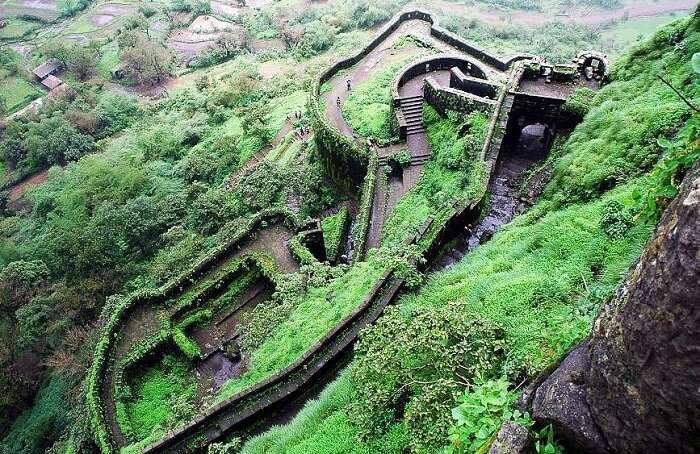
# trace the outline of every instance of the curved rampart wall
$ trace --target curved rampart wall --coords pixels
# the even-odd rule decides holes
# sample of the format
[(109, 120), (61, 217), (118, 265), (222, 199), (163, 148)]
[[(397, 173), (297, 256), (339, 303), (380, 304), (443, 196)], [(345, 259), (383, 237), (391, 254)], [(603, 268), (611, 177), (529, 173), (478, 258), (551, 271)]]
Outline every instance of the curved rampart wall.
[(475, 111), (479, 111), (487, 113), (491, 112), (497, 101), (478, 96), (459, 90), (448, 87), (444, 87), (431, 78), (425, 80), (424, 91), (424, 100), (442, 114), (449, 110), (464, 113), (469, 113)]
[(156, 290), (149, 290), (138, 293), (120, 302), (117, 307), (110, 308), (110, 312), (101, 332), (88, 376), (87, 395), (87, 402), (91, 415), (91, 422), (99, 448), (104, 453), (110, 453), (115, 451), (115, 447), (110, 430), (105, 421), (104, 404), (102, 400), (104, 380), (109, 356), (113, 353), (114, 347), (118, 338), (117, 333), (134, 309), (142, 305), (156, 305), (164, 302), (182, 291), (238, 249), (242, 243), (248, 240), (261, 225), (265, 221), (269, 223), (282, 222), (290, 228), (296, 230), (299, 224), (294, 213), (285, 209), (272, 209), (261, 212), (252, 219), (246, 228), (240, 231), (228, 242), (222, 245), (206, 257), (201, 260), (188, 271)]
[(315, 139), (320, 157), (332, 179), (347, 189), (360, 187), (363, 181), (369, 156), (366, 146), (345, 136), (338, 128), (328, 122), (325, 116), (321, 93), (321, 87), (341, 71), (354, 66), (387, 39), (403, 22), (416, 19), (431, 23), (431, 35), (467, 54), (484, 61), (498, 69), (507, 70), (514, 61), (533, 58), (524, 54), (514, 56), (504, 59), (474, 45), (438, 25), (437, 19), (429, 12), (417, 8), (399, 13), (378, 32), (367, 45), (356, 54), (348, 58), (338, 61), (321, 74), (311, 89), (308, 106), (315, 133)]

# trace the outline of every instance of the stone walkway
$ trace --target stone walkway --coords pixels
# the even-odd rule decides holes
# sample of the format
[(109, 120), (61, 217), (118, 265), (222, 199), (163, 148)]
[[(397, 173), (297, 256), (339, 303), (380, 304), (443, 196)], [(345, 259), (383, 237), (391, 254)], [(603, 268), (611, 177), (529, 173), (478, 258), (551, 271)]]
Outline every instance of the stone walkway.
[[(399, 49), (394, 49), (393, 45), (399, 37), (409, 34), (418, 36), (431, 44), (439, 51), (455, 53), (456, 49), (430, 36), (430, 24), (420, 20), (406, 21), (379, 46), (371, 52), (361, 61), (347, 71), (342, 72), (327, 82), (330, 89), (323, 96), (326, 106), (326, 115), (329, 121), (341, 131), (345, 136), (354, 140), (359, 140), (343, 116), (342, 105), (347, 99), (350, 93), (347, 89), (347, 80), (351, 80), (351, 86), (357, 86), (377, 75), (383, 70), (396, 62), (401, 61), (416, 52), (417, 47), (408, 45)], [(400, 199), (417, 183), (423, 170), (424, 165), (431, 153), (429, 143), (424, 130), (418, 128), (416, 132), (408, 136), (406, 144), (398, 144), (375, 149), (381, 160), (407, 148), (413, 157), (413, 163), (403, 170), (403, 175), (386, 178), (384, 174), (384, 160), (377, 170), (378, 174), (371, 219), (367, 242), (367, 249), (378, 247), (381, 241), (381, 231), (386, 220)], [(400, 97), (423, 96), (422, 89), (425, 78), (431, 76), (442, 84), (449, 85), (450, 71), (435, 71), (427, 75), (422, 74), (407, 82), (399, 89)], [(342, 106), (336, 105), (339, 97)], [(486, 70), (497, 72), (493, 67)]]

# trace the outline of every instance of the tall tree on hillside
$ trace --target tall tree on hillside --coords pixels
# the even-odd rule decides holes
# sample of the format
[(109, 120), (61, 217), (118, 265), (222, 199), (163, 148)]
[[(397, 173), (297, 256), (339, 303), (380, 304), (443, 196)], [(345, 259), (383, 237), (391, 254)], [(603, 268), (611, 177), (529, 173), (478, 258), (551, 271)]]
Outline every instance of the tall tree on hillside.
[(161, 82), (171, 74), (173, 62), (173, 55), (162, 43), (148, 38), (143, 32), (134, 32), (132, 33), (121, 33), (118, 38), (118, 42), (120, 50), (119, 57), (125, 72), (129, 75), (136, 81), (143, 84), (150, 85), (156, 84)]

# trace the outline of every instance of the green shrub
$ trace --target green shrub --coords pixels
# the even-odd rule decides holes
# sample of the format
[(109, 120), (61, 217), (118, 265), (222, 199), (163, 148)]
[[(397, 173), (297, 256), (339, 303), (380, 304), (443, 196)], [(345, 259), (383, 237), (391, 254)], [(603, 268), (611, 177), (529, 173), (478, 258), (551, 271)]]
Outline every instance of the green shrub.
[(343, 249), (346, 238), (345, 236), (350, 219), (347, 207), (343, 206), (336, 214), (323, 218), (321, 222), (327, 258), (331, 263), (335, 263), (338, 259), (340, 253)]
[(516, 398), (515, 393), (509, 391), (510, 383), (504, 379), (482, 381), (478, 376), (474, 384), (468, 387), (458, 399), (459, 405), (451, 410), (456, 424), (450, 430), (451, 444), (447, 452), (452, 453), (470, 453), (479, 452), (484, 445), (489, 442), (505, 421), (513, 421), (522, 425), (529, 425), (531, 422), (527, 416), (522, 414), (517, 410), (510, 410)]
[(614, 200), (609, 202), (605, 205), (601, 221), (601, 228), (606, 234), (612, 238), (622, 238), (627, 231), (632, 225), (632, 216), (627, 212), (622, 204)]

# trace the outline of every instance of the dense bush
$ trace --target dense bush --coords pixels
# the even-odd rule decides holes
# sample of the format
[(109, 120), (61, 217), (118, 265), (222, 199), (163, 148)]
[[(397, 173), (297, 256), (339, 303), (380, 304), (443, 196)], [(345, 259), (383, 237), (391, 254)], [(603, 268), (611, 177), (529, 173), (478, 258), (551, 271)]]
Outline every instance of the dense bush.
[(349, 212), (346, 206), (343, 206), (338, 212), (333, 215), (322, 218), (321, 223), (326, 251), (326, 256), (331, 263), (337, 261), (339, 254), (343, 249), (344, 243), (346, 239), (346, 234), (349, 222)]

